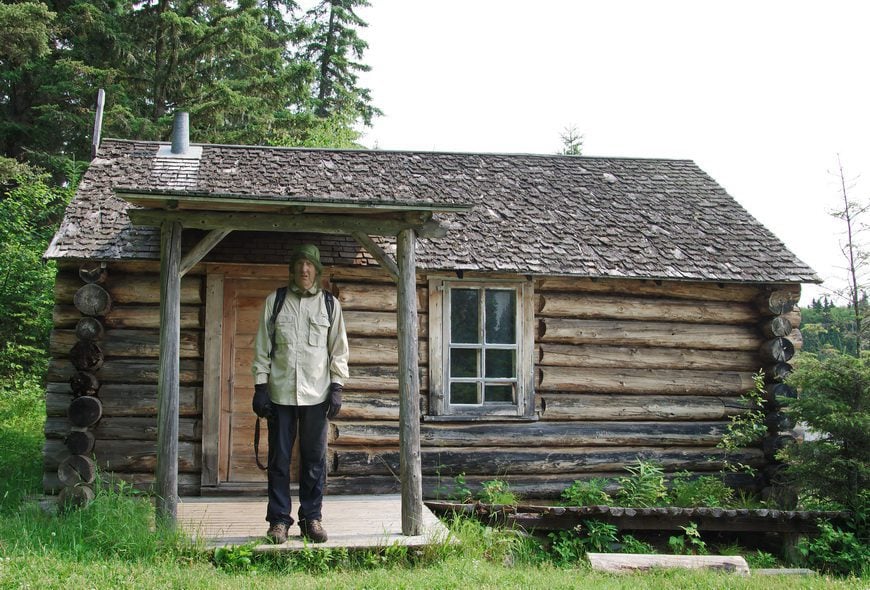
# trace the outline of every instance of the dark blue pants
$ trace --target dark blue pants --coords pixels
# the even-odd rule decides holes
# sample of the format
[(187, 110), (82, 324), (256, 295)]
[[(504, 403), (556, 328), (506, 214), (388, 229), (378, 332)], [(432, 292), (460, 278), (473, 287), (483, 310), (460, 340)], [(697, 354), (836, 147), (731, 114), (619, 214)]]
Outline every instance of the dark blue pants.
[(294, 440), (298, 431), (300, 456), (299, 491), (299, 506), (297, 515), (300, 520), (322, 520), (322, 500), (326, 476), (327, 422), (326, 414), (328, 401), (314, 406), (290, 406), (273, 404), (273, 417), (268, 420), (268, 503), (266, 519), (270, 524), (278, 522), (292, 524), (290, 490), (290, 465)]

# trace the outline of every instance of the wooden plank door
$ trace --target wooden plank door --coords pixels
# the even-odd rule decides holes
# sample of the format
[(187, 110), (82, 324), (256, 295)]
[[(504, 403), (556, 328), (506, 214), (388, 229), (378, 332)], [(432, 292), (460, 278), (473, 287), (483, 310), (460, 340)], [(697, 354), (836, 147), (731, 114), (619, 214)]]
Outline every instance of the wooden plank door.
[[(266, 473), (257, 467), (253, 448), (254, 430), (256, 419), (251, 407), (254, 385), (254, 379), (251, 369), (253, 354), (253, 343), (258, 327), (260, 313), (266, 296), (277, 288), (286, 284), (286, 280), (226, 277), (224, 281), (223, 332), (221, 371), (221, 400), (219, 450), (219, 479), (221, 483), (234, 484), (266, 483)], [(265, 421), (261, 421), (260, 461), (265, 465), (267, 458), (267, 430)], [(298, 445), (294, 445), (294, 454), (291, 466), (291, 481), (298, 481)]]

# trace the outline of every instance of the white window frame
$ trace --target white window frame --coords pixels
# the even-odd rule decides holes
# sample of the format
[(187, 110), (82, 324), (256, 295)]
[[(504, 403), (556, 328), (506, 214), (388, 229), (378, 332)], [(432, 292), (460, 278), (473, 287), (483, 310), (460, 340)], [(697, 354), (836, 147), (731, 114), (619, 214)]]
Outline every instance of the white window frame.
[[(467, 280), (444, 277), (431, 277), (429, 282), (429, 411), (426, 420), (459, 420), (516, 419), (531, 420), (536, 419), (534, 400), (534, 289), (532, 280), (516, 279), (471, 279)], [(517, 352), (516, 403), (500, 402), (486, 402), (479, 404), (451, 404), (448, 396), (450, 376), (450, 292), (452, 288), (511, 289), (516, 292)]]

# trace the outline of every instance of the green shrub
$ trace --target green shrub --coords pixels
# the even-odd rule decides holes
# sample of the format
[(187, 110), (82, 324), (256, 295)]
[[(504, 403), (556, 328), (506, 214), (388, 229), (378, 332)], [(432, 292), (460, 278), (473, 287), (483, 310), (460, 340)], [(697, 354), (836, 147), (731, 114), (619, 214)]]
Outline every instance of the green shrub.
[(767, 433), (767, 427), (765, 423), (764, 398), (765, 387), (763, 370), (753, 375), (753, 389), (740, 397), (741, 402), (747, 406), (747, 410), (731, 417), (730, 422), (722, 439), (716, 446), (726, 451), (726, 464), (728, 469), (732, 471), (739, 471), (754, 474), (755, 470), (750, 466), (737, 462), (733, 462), (730, 456), (735, 451), (758, 444)]
[(590, 480), (580, 481), (575, 481), (566, 489), (562, 492), (561, 497), (568, 506), (583, 506), (606, 505), (610, 504), (612, 500), (606, 489), (609, 484), (608, 480), (604, 478), (595, 478)]
[(798, 389), (799, 397), (791, 402), (787, 409), (796, 421), (806, 423), (818, 438), (789, 446), (780, 451), (779, 457), (787, 463), (786, 472), (792, 484), (798, 487), (804, 495), (831, 500), (849, 509), (857, 508), (860, 503), (860, 492), (870, 487), (870, 352), (856, 358), (831, 351), (819, 356), (807, 353), (799, 355), (794, 372), (787, 381)]
[(655, 548), (650, 544), (640, 540), (629, 534), (623, 534), (620, 540), (620, 553), (639, 554), (651, 554), (656, 553)]
[(702, 539), (696, 523), (689, 523), (688, 525), (679, 527), (684, 531), (684, 535), (669, 536), (668, 545), (673, 553), (678, 554), (683, 554), (706, 555), (708, 551), (706, 544)]
[(819, 535), (812, 537), (804, 537), (798, 544), (797, 548), (808, 567), (841, 576), (854, 575), (870, 575), (870, 565), (868, 565), (868, 555), (870, 555), (870, 544), (860, 539), (858, 534), (854, 531), (834, 526), (828, 522), (819, 523)]
[(626, 466), (625, 468), (631, 475), (627, 477), (619, 477), (616, 482), (621, 486), (615, 497), (620, 506), (642, 507), (651, 507), (660, 505), (667, 496), (667, 489), (664, 482), (664, 472), (661, 466), (651, 462), (638, 459), (635, 465)]
[(480, 501), (487, 504), (514, 505), (518, 503), (518, 497), (510, 488), (509, 484), (502, 480), (491, 480), (481, 483), (482, 488), (479, 497)]
[(696, 477), (686, 471), (677, 473), (672, 481), (668, 496), (670, 505), (681, 507), (697, 507), (701, 506), (712, 507), (723, 507), (729, 505), (734, 495), (734, 491), (719, 478), (715, 476), (705, 475)]

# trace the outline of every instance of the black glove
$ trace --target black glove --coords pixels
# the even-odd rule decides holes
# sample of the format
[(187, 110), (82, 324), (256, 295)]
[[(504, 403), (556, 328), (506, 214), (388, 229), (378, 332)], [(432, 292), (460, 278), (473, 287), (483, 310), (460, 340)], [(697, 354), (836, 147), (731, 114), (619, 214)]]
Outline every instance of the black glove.
[(255, 390), (252, 402), (252, 408), (255, 414), (261, 418), (268, 418), (272, 417), (273, 410), (271, 400), (269, 396), (268, 384), (264, 383), (255, 385)]
[(343, 386), (338, 383), (332, 383), (331, 382), (327, 399), (328, 403), (327, 414), (327, 418), (330, 419), (337, 417), (341, 409), (342, 403), (342, 396)]

